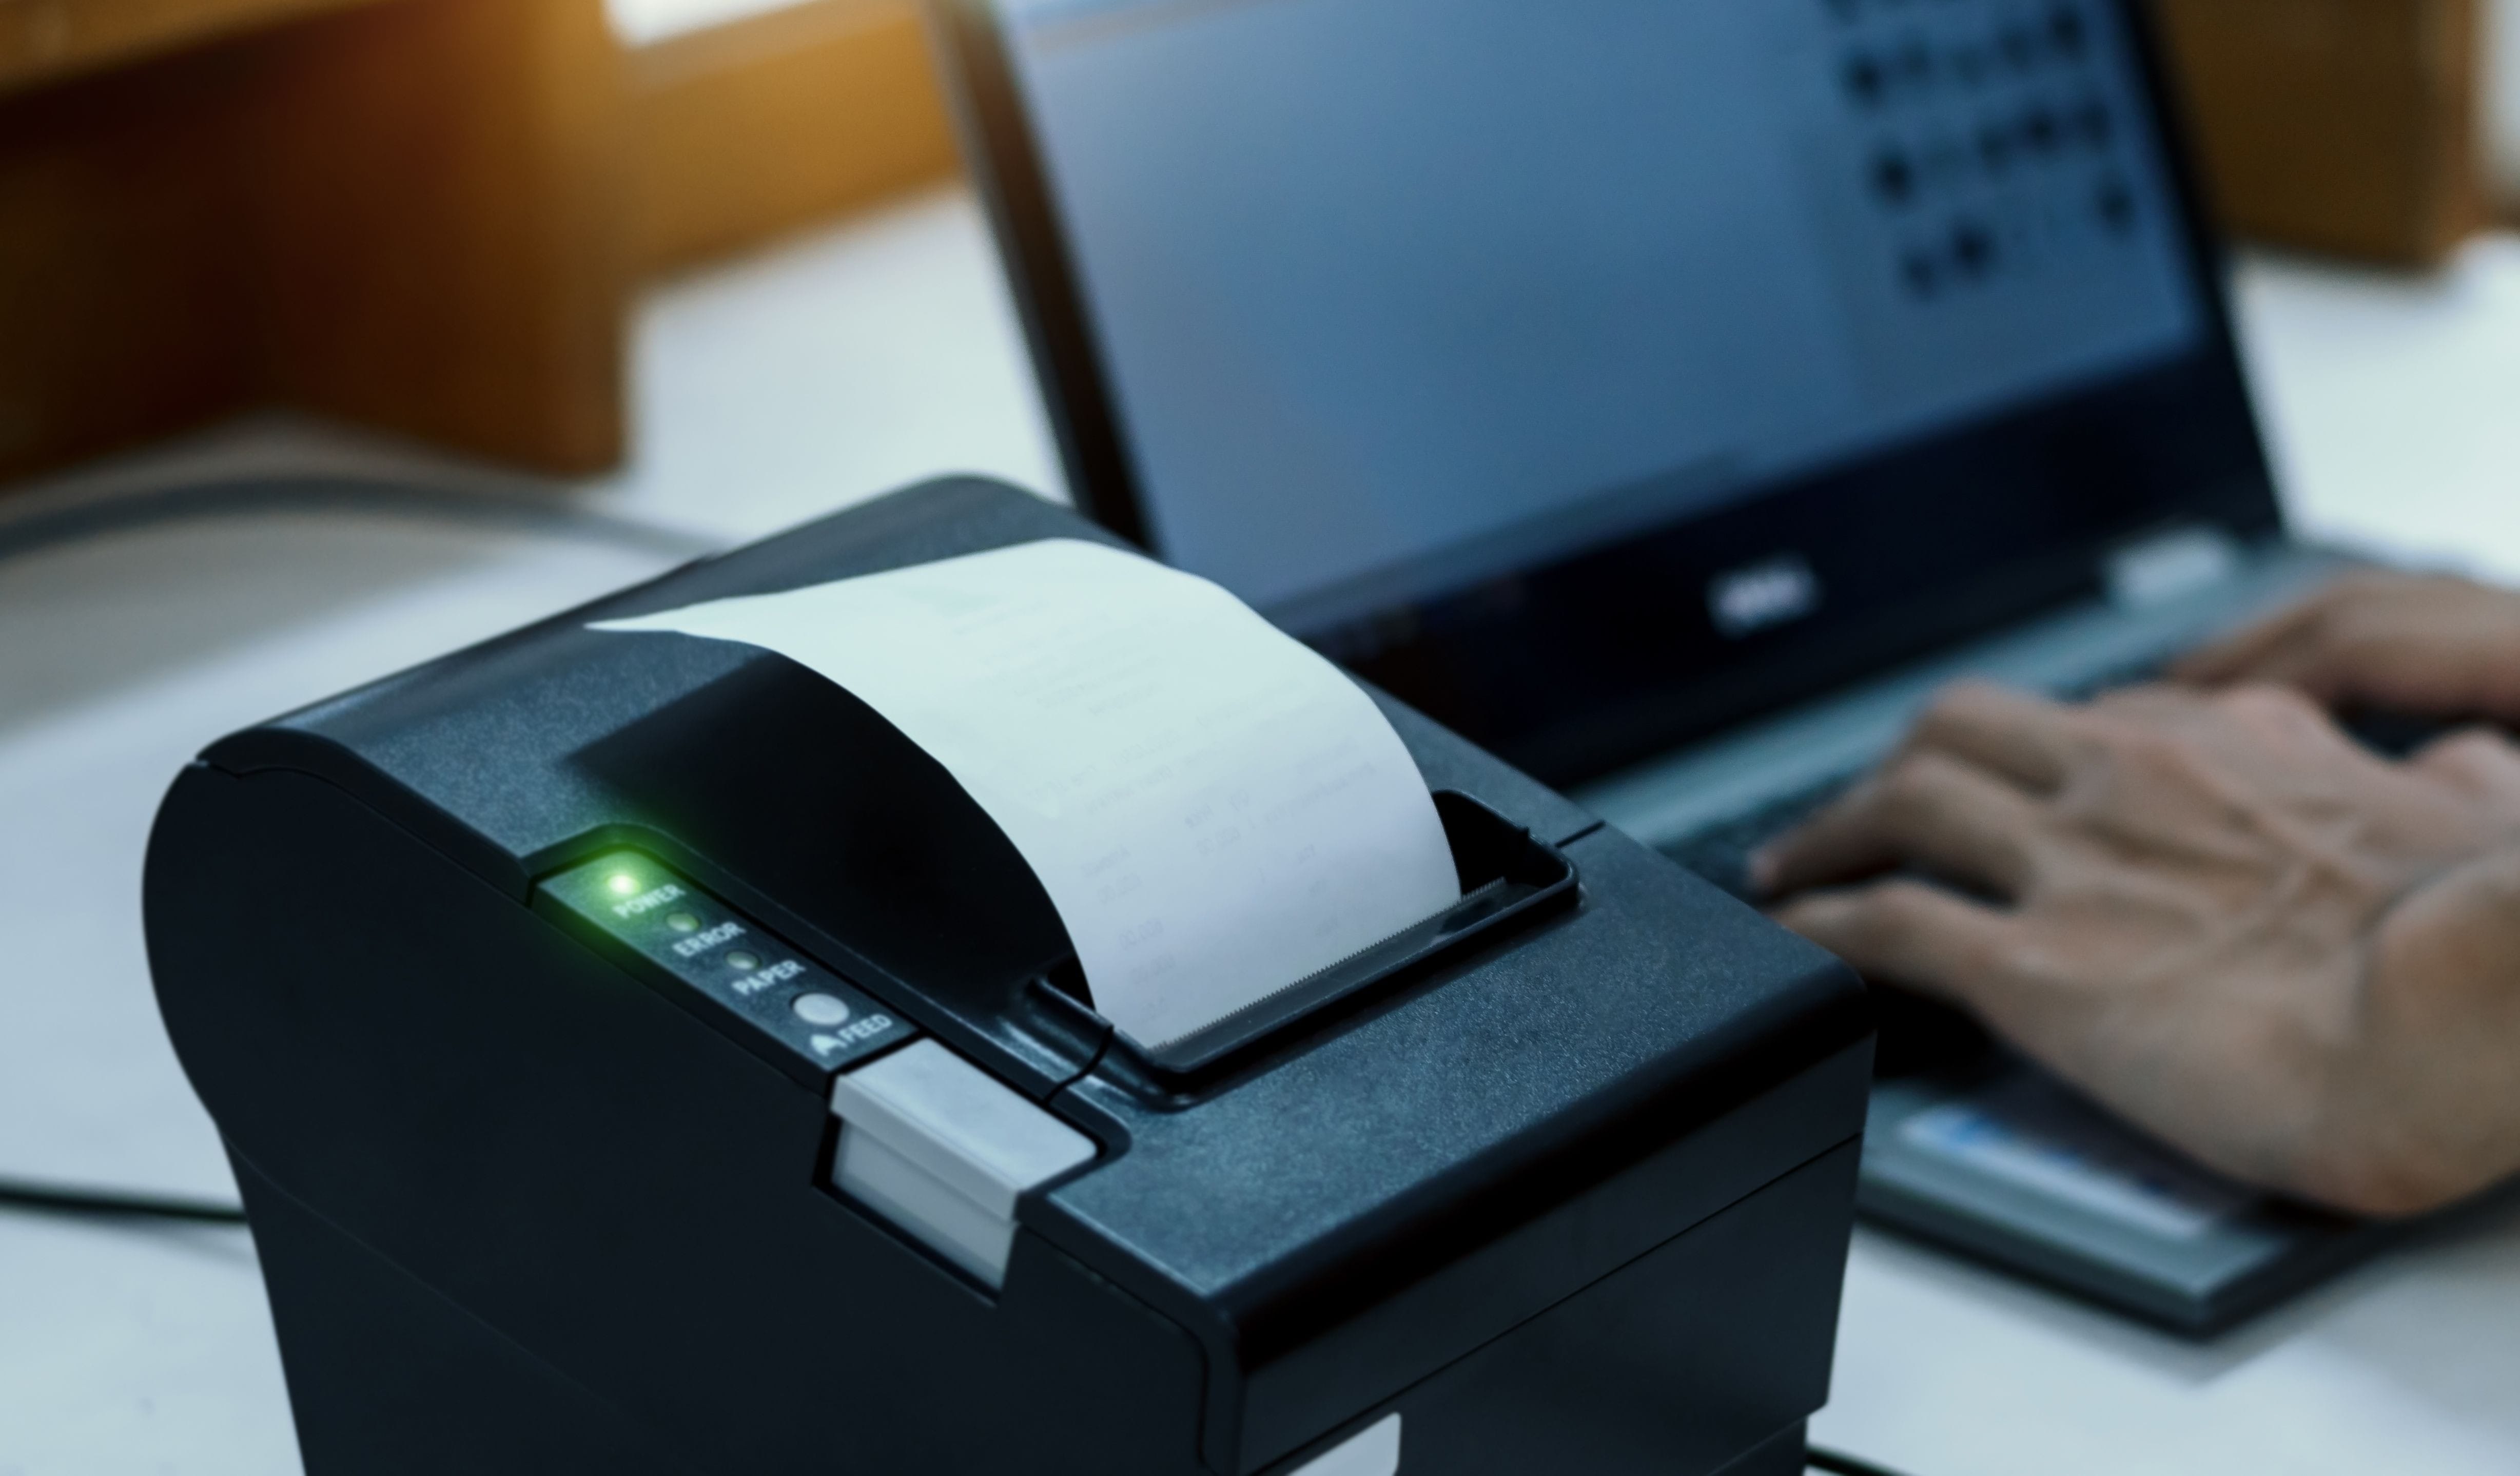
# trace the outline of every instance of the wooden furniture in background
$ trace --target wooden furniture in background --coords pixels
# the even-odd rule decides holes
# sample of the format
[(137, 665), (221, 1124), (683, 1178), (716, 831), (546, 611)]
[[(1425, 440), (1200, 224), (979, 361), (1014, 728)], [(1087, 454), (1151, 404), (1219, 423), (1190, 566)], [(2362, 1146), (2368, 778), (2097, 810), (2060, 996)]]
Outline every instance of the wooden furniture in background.
[(627, 118), (617, 53), (601, 0), (394, 0), (277, 32), (254, 61), (252, 134), (236, 156), (253, 210), (252, 286), (263, 393), (282, 403), (549, 470), (589, 471), (615, 464), (625, 440), (624, 328), (636, 268), (622, 226), (628, 190)]
[(633, 50), (628, 59), (637, 259), (652, 272), (686, 267), (954, 173), (957, 154), (915, 10), (908, 0), (807, 0), (790, 8)]
[(198, 44), (221, 36), (369, 0), (0, 0), (0, 89), (93, 70)]
[(2437, 263), (2487, 220), (2489, 214), (2483, 18), (2479, 0), (2155, 0), (2175, 65), (2181, 72), (2209, 188), (2227, 228), (2243, 237), (2408, 266)]
[[(581, 474), (612, 464), (623, 446), (624, 310), (639, 280), (724, 254), (952, 172), (954, 153), (911, 0), (818, 0), (624, 52), (597, 0), (0, 0), (0, 481), (261, 405), (292, 405), (537, 470)], [(2485, 217), (2479, 0), (2154, 0), (2191, 105), (2212, 194), (2231, 230), (2262, 240), (2399, 263), (2437, 261)]]
[(628, 299), (642, 277), (742, 247), (953, 171), (954, 152), (910, 0), (822, 0), (624, 53), (598, 0), (0, 0), (0, 481), (263, 405), (292, 406), (538, 470), (583, 474), (614, 464), (624, 444), (623, 335)]
[(250, 326), (229, 168), (238, 85), (229, 67), (159, 64), (0, 102), (0, 477), (156, 434), (223, 412), (248, 396), (253, 373), (233, 344)]
[[(0, 477), (132, 444), (254, 405), (289, 404), (545, 470), (589, 471), (616, 461), (622, 439), (622, 309), (631, 282), (625, 216), (625, 107), (602, 0), (385, 0), (325, 12), (131, 65), (0, 94)], [(173, 10), (177, 0), (94, 0), (98, 16)], [(201, 14), (236, 21), (241, 0), (214, 0)], [(51, 0), (78, 15), (88, 0)]]

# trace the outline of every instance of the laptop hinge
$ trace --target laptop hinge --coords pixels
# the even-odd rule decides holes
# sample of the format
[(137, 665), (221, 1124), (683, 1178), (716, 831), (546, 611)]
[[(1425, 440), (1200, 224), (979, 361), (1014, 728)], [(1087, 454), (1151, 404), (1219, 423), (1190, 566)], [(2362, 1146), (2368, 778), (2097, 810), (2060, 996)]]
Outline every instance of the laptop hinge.
[(2243, 560), (2241, 546), (2228, 531), (2210, 524), (2184, 524), (2151, 534), (2112, 551), (2103, 560), (2102, 573), (2108, 597), (2115, 605), (2132, 610), (2154, 608), (2228, 581), (2240, 572)]

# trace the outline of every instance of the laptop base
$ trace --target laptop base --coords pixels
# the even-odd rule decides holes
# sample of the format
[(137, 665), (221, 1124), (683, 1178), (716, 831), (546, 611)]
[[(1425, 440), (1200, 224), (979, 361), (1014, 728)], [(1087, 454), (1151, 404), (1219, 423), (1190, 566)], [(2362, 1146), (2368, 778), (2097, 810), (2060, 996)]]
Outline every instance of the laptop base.
[(2258, 1193), (2215, 1177), (2138, 1133), (2030, 1064), (1996, 1054), (1974, 1071), (1877, 1083), (1872, 1096), (1857, 1203), (1863, 1216), (1881, 1227), (1956, 1250), (2182, 1335), (2209, 1338), (2285, 1300), (2385, 1247), (2398, 1227), (2347, 1218)]

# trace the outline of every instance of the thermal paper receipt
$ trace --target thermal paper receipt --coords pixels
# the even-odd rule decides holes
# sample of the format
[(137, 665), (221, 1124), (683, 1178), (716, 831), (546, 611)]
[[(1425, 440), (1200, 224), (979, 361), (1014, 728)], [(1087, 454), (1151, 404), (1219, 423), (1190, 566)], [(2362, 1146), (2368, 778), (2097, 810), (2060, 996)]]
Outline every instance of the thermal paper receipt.
[(1102, 544), (1054, 539), (780, 594), (728, 600), (595, 627), (742, 642), (781, 653), (847, 689), (937, 759), (1001, 827), (1039, 876), (1068, 930), (1099, 1009), (1142, 1044), (1158, 1048), (1267, 997), (1445, 908), (1461, 895), (1449, 847), (1422, 776), (1380, 711), (1345, 675), (1215, 585)]

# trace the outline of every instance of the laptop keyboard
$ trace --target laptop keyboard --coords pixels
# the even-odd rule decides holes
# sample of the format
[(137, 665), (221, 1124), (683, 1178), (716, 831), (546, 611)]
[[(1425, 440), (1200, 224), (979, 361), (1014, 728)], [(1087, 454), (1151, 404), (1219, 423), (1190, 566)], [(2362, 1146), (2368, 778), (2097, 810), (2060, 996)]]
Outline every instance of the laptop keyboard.
[[(1794, 829), (1854, 785), (1861, 774), (1845, 774), (1763, 801), (1745, 813), (1721, 821), (1663, 849), (1665, 854), (1705, 880), (1745, 901), (1759, 901), (1749, 883), (1748, 860), (1766, 843)], [(2148, 658), (2098, 673), (2062, 690), (2064, 700), (2082, 700), (2111, 690), (2151, 680), (2164, 664), (2157, 658)]]
[[(1724, 820), (1664, 848), (1664, 853), (1691, 872), (1744, 901), (1759, 901), (1749, 885), (1748, 861), (1762, 845), (1793, 829), (1851, 787), (1862, 775), (1849, 773), (1765, 801), (1739, 816)], [(2344, 729), (2375, 753), (2401, 759), (2456, 726), (2435, 719), (2373, 711), (2344, 715)], [(2105, 692), (2154, 679), (2163, 667), (2158, 659), (2147, 659), (2105, 671), (2063, 690), (2064, 700), (2084, 700)]]
[(1724, 821), (1666, 849), (1667, 855), (1697, 875), (1744, 901), (1757, 901), (1747, 873), (1750, 857), (1765, 843), (1796, 827), (1851, 786), (1856, 778), (1847, 775), (1773, 800), (1741, 816)]

